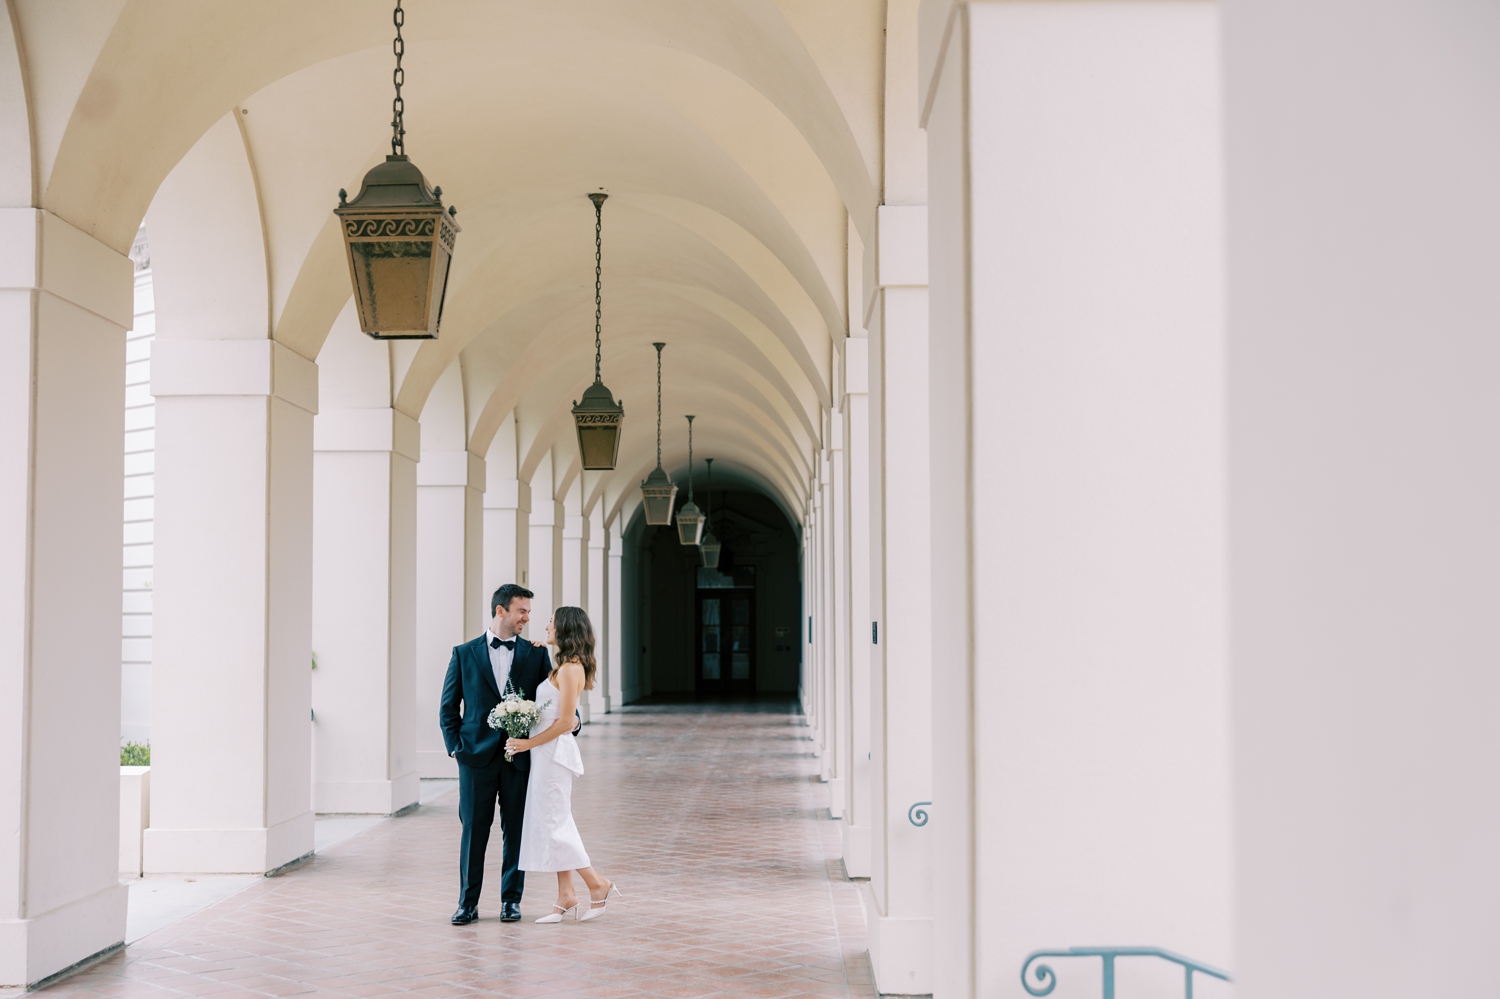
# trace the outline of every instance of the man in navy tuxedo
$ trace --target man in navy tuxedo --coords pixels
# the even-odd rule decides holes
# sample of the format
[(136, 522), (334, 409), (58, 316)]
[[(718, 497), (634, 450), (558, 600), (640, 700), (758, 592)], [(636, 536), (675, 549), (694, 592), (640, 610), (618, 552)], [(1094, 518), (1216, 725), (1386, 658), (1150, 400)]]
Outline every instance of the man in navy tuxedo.
[(461, 836), (461, 898), (451, 923), (459, 926), (475, 921), (484, 873), (485, 855), (498, 799), (503, 834), (502, 922), (518, 922), (525, 875), (518, 867), (530, 758), (524, 751), (507, 762), (503, 750), (506, 732), (489, 728), (486, 720), (508, 686), (534, 701), (538, 683), (552, 672), (546, 647), (531, 644), (517, 634), (529, 621), (533, 592), (513, 583), (498, 588), (491, 600), (493, 620), (485, 634), (454, 649), (446, 675), (440, 705), (440, 719), (447, 751), (459, 763)]

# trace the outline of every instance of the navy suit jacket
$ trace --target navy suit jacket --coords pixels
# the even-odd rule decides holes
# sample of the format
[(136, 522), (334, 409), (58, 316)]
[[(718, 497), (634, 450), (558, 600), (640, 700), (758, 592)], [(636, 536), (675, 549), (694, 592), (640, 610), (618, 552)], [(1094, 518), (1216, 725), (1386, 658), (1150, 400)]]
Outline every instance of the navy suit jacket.
[[(490, 664), (488, 644), (489, 634), (487, 630), (484, 635), (454, 648), (444, 683), (440, 705), (440, 720), (447, 750), (461, 764), (472, 767), (487, 767), (503, 749), (507, 734), (502, 730), (491, 729), (486, 722), (490, 712), (501, 699)], [(551, 673), (550, 657), (545, 647), (534, 645), (518, 636), (508, 682), (528, 699), (534, 700), (538, 684)], [(516, 753), (510, 764), (521, 770), (529, 770), (529, 752)]]

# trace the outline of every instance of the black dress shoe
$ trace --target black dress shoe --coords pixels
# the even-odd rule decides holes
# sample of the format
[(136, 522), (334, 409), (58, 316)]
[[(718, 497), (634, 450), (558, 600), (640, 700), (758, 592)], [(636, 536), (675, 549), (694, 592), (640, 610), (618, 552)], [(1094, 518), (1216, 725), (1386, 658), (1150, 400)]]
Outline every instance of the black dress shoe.
[(466, 925), (475, 921), (478, 919), (477, 906), (465, 906), (461, 905), (451, 918), (452, 925)]
[(521, 912), (519, 902), (511, 901), (507, 901), (502, 903), (502, 913), (500, 918), (502, 922), (515, 922), (521, 920)]

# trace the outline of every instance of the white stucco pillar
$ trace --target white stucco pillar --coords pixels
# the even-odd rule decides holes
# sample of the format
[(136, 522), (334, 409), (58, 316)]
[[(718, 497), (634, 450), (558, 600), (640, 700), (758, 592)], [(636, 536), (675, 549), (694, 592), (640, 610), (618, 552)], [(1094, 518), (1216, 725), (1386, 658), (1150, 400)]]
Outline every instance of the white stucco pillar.
[[(1146, 941), (1221, 967), (1231, 964), (1226, 630), (1224, 361), (1217, 6), (1204, 3), (981, 2), (927, 8), (922, 40), (930, 189), (932, 633), (944, 665), (934, 686), (934, 836), (936, 997), (1020, 996), (1021, 962), (1031, 949)], [(1181, 989), (1181, 969), (1148, 961), (1120, 968), (1120, 989)], [(1098, 969), (1054, 962), (1059, 979), (1097, 990)]]
[(607, 556), (608, 570), (605, 598), (607, 610), (607, 638), (609, 667), (606, 711), (617, 710), (625, 704), (623, 595), (624, 515), (619, 513), (614, 519), (607, 536)]
[(560, 604), (587, 608), (587, 598), (589, 583), (589, 570), (588, 547), (590, 535), (588, 520), (577, 511), (570, 495), (570, 501), (565, 504), (560, 536), (562, 572), (560, 582)]
[(155, 599), (153, 682), (152, 824), (143, 838), (146, 872), (265, 872), (295, 860), (313, 850), (310, 747), (313, 463), (313, 424), (317, 403), (317, 367), (273, 340), (165, 340), (159, 335), (153, 350), (152, 390), (157, 399)]
[(1494, 711), (1500, 703), (1500, 391), (1500, 242), (1500, 128), (1500, 7), (1449, 0), (1364, 4), (1310, 0), (1295, 4), (1224, 3), (1227, 163), (1234, 803), (1236, 995), (1244, 999), (1485, 995), (1497, 991), (1493, 942), (1500, 933), (1500, 730)]
[[(799, 663), (798, 700), (803, 716), (804, 723), (811, 729), (815, 726), (811, 708), (811, 678), (809, 673), (807, 596), (809, 583), (807, 568), (807, 538), (809, 527), (804, 516), (799, 544), (799, 574), (801, 583), (802, 599), (798, 624), (799, 640)], [(815, 738), (814, 732), (810, 732), (809, 737)]]
[(614, 662), (610, 658), (610, 621), (608, 612), (609, 592), (608, 557), (610, 538), (603, 519), (603, 500), (597, 502), (588, 519), (587, 556), (587, 599), (584, 605), (594, 626), (599, 671), (590, 699), (590, 706), (607, 714), (615, 702), (610, 698), (610, 676), (615, 670)]
[(313, 651), (317, 664), (312, 676), (314, 805), (315, 812), (391, 814), (415, 803), (420, 795), (415, 743), (416, 479), (420, 432), (418, 422), (392, 408), (325, 409), (314, 420)]
[[(830, 415), (829, 481), (827, 490), (831, 529), (826, 547), (830, 574), (825, 585), (828, 596), (828, 614), (831, 632), (828, 644), (833, 673), (832, 691), (834, 702), (833, 712), (837, 752), (830, 792), (831, 815), (840, 820), (846, 814), (851, 762), (852, 744), (850, 733), (851, 687), (849, 648), (849, 610), (847, 472), (844, 447), (846, 439), (845, 416), (842, 411), (832, 411)], [(842, 384), (838, 384), (838, 395), (842, 395)]]
[(867, 314), (869, 383), (880, 388), (871, 394), (871, 492), (879, 494), (878, 516), (871, 516), (872, 548), (881, 552), (873, 570), (871, 603), (877, 608), (878, 644), (872, 644), (870, 702), (872, 735), (871, 756), (871, 879), (866, 893), (871, 958), (877, 985), (882, 993), (921, 994), (932, 992), (932, 827), (920, 824), (922, 803), (932, 801), (932, 656), (949, 645), (933, 633), (931, 622), (932, 571), (927, 537), (931, 518), (927, 360), (928, 344), (926, 242), (926, 209), (922, 206), (881, 206), (878, 212), (876, 286)]
[(505, 476), (502, 472), (487, 471), (487, 486), (483, 498), (483, 582), (481, 586), (480, 612), (486, 624), (490, 618), (489, 600), (495, 590), (506, 583), (516, 583), (529, 587), (531, 490), (529, 483)]
[(529, 568), (531, 489), (529, 482), (518, 480), (514, 414), (507, 416), (486, 453), (482, 535), (483, 541), (482, 578), (479, 596), (479, 613), (486, 626), (492, 617), (489, 602), (495, 590), (507, 583), (530, 586)]
[(870, 835), (873, 807), (871, 784), (871, 728), (870, 683), (872, 636), (870, 537), (870, 443), (868, 377), (868, 341), (863, 337), (852, 337), (846, 342), (844, 353), (846, 391), (843, 415), (846, 427), (847, 528), (848, 549), (844, 569), (848, 579), (849, 651), (848, 735), (849, 763), (842, 830), (844, 864), (849, 877), (868, 878), (871, 870)]
[(124, 939), (126, 892), (117, 880), (118, 847), (119, 621), (125, 332), (133, 320), (130, 259), (47, 213), (21, 207), (0, 211), (0, 547), (0, 829), (0, 986), (25, 986), (118, 943)]
[[(828, 498), (829, 457), (825, 447), (817, 453), (818, 474), (813, 484), (814, 534), (811, 548), (814, 576), (814, 587), (812, 595), (813, 625), (818, 682), (819, 745), (821, 752), (820, 778), (825, 782), (834, 782), (838, 773), (838, 741), (835, 684), (835, 664), (830, 650), (832, 626), (829, 578), (829, 542), (833, 524)], [(826, 413), (824, 434), (827, 439)]]
[(532, 480), (532, 509), (530, 517), (530, 582), (527, 587), (534, 592), (531, 621), (525, 633), (529, 640), (540, 642), (545, 640), (545, 629), (553, 611), (562, 601), (562, 589), (564, 572), (562, 536), (566, 521), (566, 514), (562, 503), (554, 499), (552, 492), (552, 462), (550, 455), (544, 458)]
[[(589, 522), (581, 513), (582, 487), (581, 476), (568, 491), (566, 502), (562, 504), (562, 524), (558, 536), (561, 573), (557, 588), (559, 595), (557, 606), (581, 606), (588, 612), (587, 599), (589, 584)], [(592, 704), (591, 691), (584, 690), (580, 695), (579, 711), (584, 723), (589, 722)], [(545, 619), (539, 619), (537, 637), (545, 635)]]
[(480, 634), (487, 625), (486, 610), (489, 593), (483, 590), (485, 459), (466, 451), (423, 451), (417, 468), (415, 718), (416, 764), (420, 777), (457, 777), (457, 764), (447, 754), (437, 716), (441, 690), (452, 648)]

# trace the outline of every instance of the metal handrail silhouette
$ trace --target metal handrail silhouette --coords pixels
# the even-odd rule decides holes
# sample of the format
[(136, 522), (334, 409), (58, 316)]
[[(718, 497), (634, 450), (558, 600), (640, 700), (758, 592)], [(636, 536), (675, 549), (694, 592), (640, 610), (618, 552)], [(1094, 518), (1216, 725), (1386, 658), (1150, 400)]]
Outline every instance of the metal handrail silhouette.
[(1051, 994), (1058, 982), (1051, 967), (1045, 964), (1037, 965), (1035, 973), (1039, 988), (1033, 988), (1027, 978), (1027, 973), (1033, 963), (1041, 958), (1098, 956), (1103, 960), (1103, 999), (1115, 999), (1115, 958), (1125, 956), (1144, 956), (1157, 957), (1183, 966), (1185, 979), (1185, 999), (1193, 999), (1193, 974), (1198, 972), (1227, 982), (1231, 980), (1229, 973), (1164, 949), (1152, 947), (1075, 947), (1064, 950), (1037, 950), (1028, 955), (1021, 970), (1021, 978), (1024, 989), (1032, 996), (1041, 997)]

